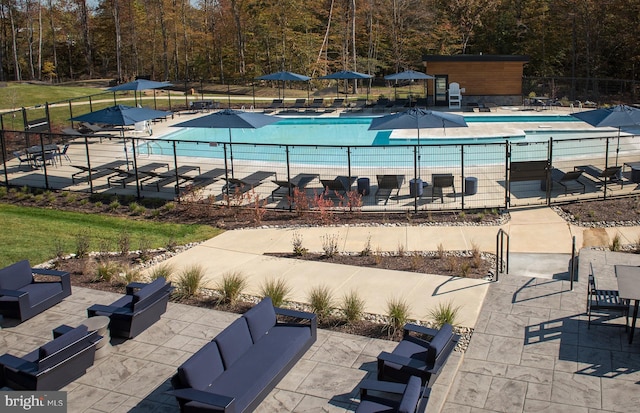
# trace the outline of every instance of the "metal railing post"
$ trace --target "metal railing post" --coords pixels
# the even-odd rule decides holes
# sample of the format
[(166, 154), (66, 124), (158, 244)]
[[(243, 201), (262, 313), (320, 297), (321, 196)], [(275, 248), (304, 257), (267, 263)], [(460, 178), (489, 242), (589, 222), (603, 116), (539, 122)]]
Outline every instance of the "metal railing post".
[[(495, 281), (498, 282), (499, 280), (499, 274), (503, 272), (508, 275), (509, 269), (509, 236), (503, 229), (499, 229), (496, 239), (496, 266)], [(506, 237), (506, 260), (504, 259), (505, 255), (505, 243), (504, 241)]]
[(574, 235), (572, 238), (572, 251), (570, 267), (570, 290), (573, 291), (575, 277), (576, 251), (576, 238)]

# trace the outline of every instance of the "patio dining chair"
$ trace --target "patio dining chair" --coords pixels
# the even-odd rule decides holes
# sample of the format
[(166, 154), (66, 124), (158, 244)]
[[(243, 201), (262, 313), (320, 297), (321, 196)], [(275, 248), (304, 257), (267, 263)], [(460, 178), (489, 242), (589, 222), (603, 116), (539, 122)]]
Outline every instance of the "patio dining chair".
[[(617, 290), (612, 290), (598, 289), (596, 286), (596, 282), (592, 264), (590, 264), (591, 268), (588, 277), (587, 302), (588, 328), (589, 330), (591, 323), (592, 315), (594, 312), (611, 311), (625, 316), (625, 330), (628, 326), (629, 304), (627, 300), (621, 299)], [(617, 326), (616, 324), (601, 324), (604, 325), (612, 325)]]

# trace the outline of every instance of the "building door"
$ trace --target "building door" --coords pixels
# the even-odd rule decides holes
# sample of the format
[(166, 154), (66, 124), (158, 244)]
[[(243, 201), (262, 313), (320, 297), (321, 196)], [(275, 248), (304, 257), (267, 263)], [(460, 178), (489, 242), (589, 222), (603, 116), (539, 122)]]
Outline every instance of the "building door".
[(448, 75), (435, 75), (435, 106), (448, 106)]

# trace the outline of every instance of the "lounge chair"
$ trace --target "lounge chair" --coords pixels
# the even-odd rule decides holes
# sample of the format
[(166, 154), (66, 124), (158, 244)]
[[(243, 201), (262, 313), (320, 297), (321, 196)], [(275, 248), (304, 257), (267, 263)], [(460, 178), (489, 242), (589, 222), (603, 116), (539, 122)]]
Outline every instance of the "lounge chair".
[(432, 202), (436, 197), (440, 197), (441, 202), (444, 202), (444, 188), (451, 187), (455, 198), (456, 194), (454, 183), (454, 178), (452, 174), (432, 174)]
[(376, 202), (381, 199), (384, 199), (384, 204), (386, 205), (393, 191), (396, 190), (396, 198), (399, 194), (399, 191), (405, 179), (405, 175), (376, 175), (378, 186), (375, 195)]
[(300, 98), (296, 99), (293, 105), (289, 107), (287, 107), (282, 111), (285, 112), (297, 113), (301, 110), (306, 108), (306, 99), (304, 98)]
[(362, 112), (367, 105), (367, 101), (366, 98), (359, 98), (354, 102), (353, 102), (348, 105), (346, 110), (350, 112)]
[(345, 176), (338, 176), (331, 180), (327, 179), (320, 179), (322, 185), (324, 189), (325, 193), (327, 193), (331, 191), (336, 192), (348, 192), (351, 188), (355, 181), (356, 181), (357, 177), (353, 176), (349, 177)]
[(426, 108), (429, 104), (429, 99), (427, 98), (416, 98), (414, 106), (417, 107)]
[(290, 180), (272, 180), (272, 182), (278, 186), (278, 187), (271, 192), (271, 197), (273, 201), (277, 192), (286, 189), (286, 195), (292, 196), (294, 189), (302, 190), (312, 181), (320, 175), (316, 174), (308, 174), (302, 173), (297, 175)]
[[(430, 391), (429, 387), (422, 387), (421, 382), (419, 377), (413, 376), (409, 379), (407, 384), (403, 384), (380, 381), (368, 380), (362, 381), (360, 385), (360, 402), (355, 413), (423, 413), (426, 408)], [(383, 393), (386, 397), (369, 393), (371, 392)], [(395, 396), (390, 398), (387, 396)]]
[(80, 170), (72, 174), (72, 183), (75, 184), (76, 180), (93, 180), (101, 178), (106, 176), (115, 174), (114, 169), (122, 167), (129, 164), (123, 160), (116, 160), (100, 166), (98, 167), (89, 167), (82, 165), (70, 165), (73, 167)]
[(565, 196), (568, 192), (573, 184), (577, 184), (578, 188), (581, 189), (582, 193), (585, 193), (586, 188), (584, 183), (579, 181), (579, 179), (582, 175), (583, 172), (579, 170), (569, 171), (571, 172), (565, 172), (554, 167), (551, 171), (551, 178), (553, 183), (557, 183), (564, 188)]
[(53, 331), (54, 339), (22, 357), (17, 357), (10, 354), (5, 354), (0, 357), (0, 369), (5, 386), (15, 390), (26, 390), (35, 391), (47, 390), (51, 391), (58, 390), (85, 374), (87, 369), (94, 364), (97, 343), (103, 338), (95, 331), (89, 332), (87, 326), (83, 325), (73, 328), (62, 324)]
[(194, 187), (203, 188), (217, 181), (221, 177), (225, 174), (225, 168), (215, 168), (213, 169), (194, 177), (189, 183)]
[(332, 103), (332, 104), (325, 108), (325, 112), (332, 112), (338, 109), (340, 109), (344, 107), (344, 103), (345, 99), (341, 98), (335, 98)]
[(273, 99), (272, 103), (266, 108), (265, 107), (264, 113), (271, 113), (283, 108), (283, 99)]
[(159, 192), (160, 188), (168, 184), (174, 183), (176, 188), (176, 193), (178, 192), (178, 188), (181, 182), (189, 181), (195, 178), (187, 174), (190, 172), (196, 171), (200, 172), (200, 167), (192, 165), (181, 165), (175, 170), (170, 170), (165, 172), (159, 173), (152, 171), (145, 172), (149, 176), (156, 179), (155, 181), (145, 180), (145, 184), (140, 187), (143, 191), (146, 186), (153, 187)]
[(148, 164), (137, 167), (137, 174), (136, 169), (128, 170), (123, 170), (119, 168), (114, 168), (112, 169), (116, 174), (107, 178), (108, 188), (115, 184), (120, 185), (125, 188), (127, 184), (136, 181), (136, 179), (143, 181), (154, 177), (148, 173), (154, 173), (157, 169), (166, 168), (169, 172), (169, 166), (167, 163), (157, 162), (153, 162)]
[[(71, 295), (70, 273), (61, 271), (32, 268), (26, 259), (0, 269), (0, 314), (12, 318), (18, 319), (22, 322), (61, 302), (64, 298)], [(47, 281), (34, 279), (34, 274), (38, 276), (44, 276), (57, 280)]]
[(612, 166), (608, 167), (603, 170), (595, 166), (591, 165), (585, 165), (583, 166), (575, 166), (573, 170), (581, 171), (595, 179), (597, 184), (601, 185), (608, 181), (611, 182), (619, 182), (622, 187), (623, 182), (620, 178), (622, 166)]
[(111, 337), (115, 336), (127, 338), (133, 338), (141, 333), (157, 321), (166, 310), (168, 301), (173, 288), (164, 278), (160, 277), (148, 284), (135, 282), (127, 285), (125, 295), (108, 306), (96, 304), (87, 309), (88, 317), (105, 316), (110, 318), (109, 327)]
[(306, 112), (323, 112), (325, 111), (325, 107), (324, 98), (314, 98), (312, 102), (309, 106), (305, 111)]
[[(449, 324), (445, 324), (438, 330), (412, 324), (405, 324), (402, 339), (391, 353), (383, 352), (378, 355), (377, 367), (378, 371), (377, 376), (378, 380), (383, 380), (407, 383), (411, 376), (417, 376), (421, 378), (423, 385), (432, 386), (443, 367), (447, 359), (461, 337), (453, 332), (453, 327)], [(415, 333), (432, 337), (429, 342), (412, 334)]]
[(374, 112), (378, 111), (383, 112), (389, 107), (393, 105), (389, 99), (387, 98), (379, 98), (373, 106), (372, 109), (373, 113)]
[(237, 178), (226, 178), (227, 182), (222, 189), (223, 193), (232, 193), (238, 191), (241, 193), (245, 193), (262, 184), (264, 180), (277, 174), (275, 172), (263, 171), (257, 171), (241, 179)]

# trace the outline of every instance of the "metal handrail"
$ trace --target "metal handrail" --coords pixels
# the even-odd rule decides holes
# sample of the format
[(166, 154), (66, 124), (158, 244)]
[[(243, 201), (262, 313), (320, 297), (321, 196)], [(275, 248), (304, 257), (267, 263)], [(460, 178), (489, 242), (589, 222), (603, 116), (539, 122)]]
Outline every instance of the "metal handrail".
[[(496, 266), (495, 281), (498, 282), (499, 280), (499, 273), (503, 272), (508, 275), (509, 269), (509, 234), (504, 231), (503, 229), (499, 229), (496, 239)], [(506, 239), (506, 260), (504, 259), (505, 255), (505, 237)]]

